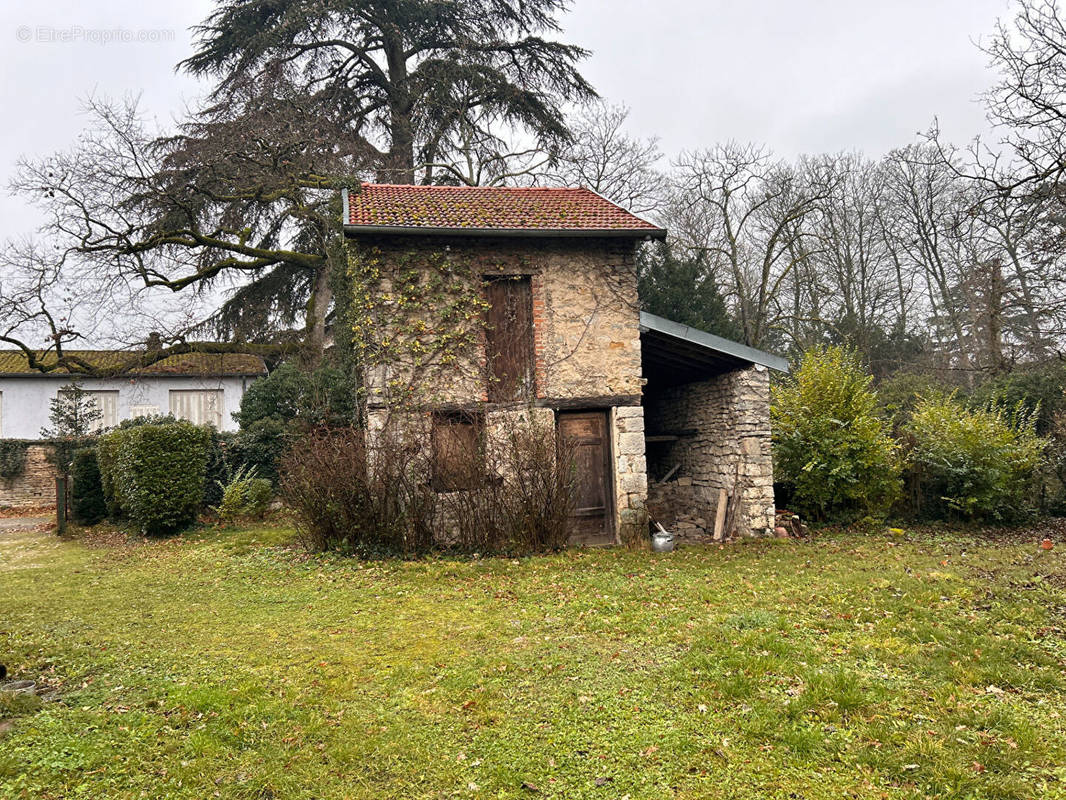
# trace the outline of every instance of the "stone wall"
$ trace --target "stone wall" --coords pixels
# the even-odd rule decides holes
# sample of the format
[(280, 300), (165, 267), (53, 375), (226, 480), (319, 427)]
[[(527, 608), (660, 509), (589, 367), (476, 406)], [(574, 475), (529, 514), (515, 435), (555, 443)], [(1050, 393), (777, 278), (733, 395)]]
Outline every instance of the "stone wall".
[(769, 372), (759, 365), (722, 374), (708, 381), (657, 390), (650, 386), (643, 407), (648, 434), (678, 434), (676, 442), (648, 444), (648, 470), (653, 481), (662, 480), (673, 467), (677, 468), (667, 485), (652, 484), (649, 489), (649, 507), (655, 517), (666, 526), (674, 525), (698, 538), (712, 530), (720, 488), (732, 491), (738, 468), (743, 491), (737, 529), (757, 536), (773, 532), (774, 508), (769, 406)]
[(9, 479), (0, 478), (0, 508), (9, 507), (46, 507), (55, 505), (55, 471), (47, 458), (50, 448), (46, 445), (30, 445), (26, 452), (26, 462), (24, 472), (19, 476)]
[[(368, 374), (370, 430), (379, 429), (385, 418), (392, 384), (421, 381), (413, 404), (421, 408), (462, 409), (484, 413), (490, 447), (505, 415), (534, 407), (534, 415), (552, 417), (557, 409), (610, 409), (615, 525), (619, 538), (644, 532), (647, 482), (644, 452), (640, 337), (634, 242), (629, 240), (572, 238), (542, 239), (533, 238), (377, 237), (358, 237), (349, 242), (351, 262), (361, 269), (373, 264), (374, 296), (391, 295), (385, 304), (374, 307), (376, 336), (393, 343), (403, 333), (394, 329), (411, 321), (412, 311), (392, 307), (404, 271), (425, 263), (427, 270), (438, 269), (443, 259), (475, 282), (492, 276), (529, 276), (532, 299), (534, 361), (534, 386), (530, 397), (509, 404), (489, 405), (484, 367), (484, 340), (461, 358), (445, 365), (420, 364), (414, 367), (395, 361), (375, 366)], [(413, 329), (424, 329), (427, 337), (454, 334), (456, 329), (435, 322), (433, 308), (414, 314)], [(471, 330), (480, 323), (480, 312), (459, 323)]]
[[(533, 305), (535, 376), (534, 399), (549, 407), (589, 399), (613, 397), (632, 405), (638, 404), (641, 391), (641, 358), (634, 244), (629, 240), (420, 237), (361, 237), (349, 243), (354, 259), (373, 263), (382, 277), (373, 293), (385, 296), (396, 284), (395, 273), (421, 263), (437, 263), (443, 258), (470, 272), (477, 281), (486, 276), (530, 275)], [(375, 368), (368, 381), (372, 387), (387, 387), (390, 381), (415, 373), (423, 379), (428, 405), (459, 405), (484, 403), (487, 397), (483, 376), (484, 345), (441, 370), (427, 364), (412, 372), (397, 362)], [(401, 317), (390, 306), (381, 307), (377, 336), (393, 342), (397, 336), (388, 327)], [(455, 332), (426, 318), (426, 338)], [(475, 314), (463, 324), (476, 325), (479, 315)]]

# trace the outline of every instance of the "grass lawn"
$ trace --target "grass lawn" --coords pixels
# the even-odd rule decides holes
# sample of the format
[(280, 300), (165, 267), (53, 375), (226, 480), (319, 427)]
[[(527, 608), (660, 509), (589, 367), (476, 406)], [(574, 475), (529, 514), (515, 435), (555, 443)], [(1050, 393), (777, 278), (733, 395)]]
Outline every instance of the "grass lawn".
[(1066, 542), (1042, 552), (1033, 536), (997, 542), (961, 535), (825, 534), (809, 542), (757, 541), (720, 549), (687, 548), (665, 557), (612, 549), (529, 559), (368, 563), (300, 554), (288, 531), (262, 528), (194, 534), (151, 544), (59, 540), (42, 532), (0, 540), (0, 658), (17, 678), (32, 678), (58, 692), (37, 710), (5, 699), (0, 712), (0, 798), (657, 798), (1066, 798)]

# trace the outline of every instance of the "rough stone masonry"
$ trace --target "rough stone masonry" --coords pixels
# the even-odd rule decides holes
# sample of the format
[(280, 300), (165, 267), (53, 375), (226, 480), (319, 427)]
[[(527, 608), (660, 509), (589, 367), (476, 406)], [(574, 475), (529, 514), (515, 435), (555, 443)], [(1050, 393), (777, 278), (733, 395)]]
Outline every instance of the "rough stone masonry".
[(742, 500), (737, 527), (740, 532), (755, 535), (773, 534), (774, 504), (769, 403), (769, 371), (758, 365), (723, 374), (708, 380), (650, 392), (645, 401), (645, 422), (650, 432), (678, 432), (676, 442), (649, 443), (649, 473), (660, 480), (672, 472), (671, 479), (663, 483), (653, 482), (649, 490), (649, 510), (663, 523), (672, 526), (682, 538), (700, 540), (712, 535), (720, 488), (732, 492), (739, 469)]
[(25, 459), (25, 466), (21, 474), (9, 479), (0, 478), (0, 508), (8, 507), (20, 508), (54, 506), (56, 497), (55, 470), (48, 458), (51, 448), (47, 445), (29, 445), (26, 450)]

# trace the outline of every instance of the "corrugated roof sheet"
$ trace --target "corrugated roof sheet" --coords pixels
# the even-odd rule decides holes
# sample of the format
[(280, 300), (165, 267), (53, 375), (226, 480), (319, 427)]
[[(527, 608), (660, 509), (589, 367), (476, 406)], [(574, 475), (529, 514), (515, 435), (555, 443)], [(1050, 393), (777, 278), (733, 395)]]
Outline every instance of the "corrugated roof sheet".
[(347, 201), (347, 225), (353, 229), (395, 229), (399, 232), (441, 231), (490, 233), (495, 232), (541, 232), (577, 235), (626, 235), (662, 237), (664, 230), (636, 216), (588, 189), (572, 188), (465, 187), (363, 184), (360, 189), (349, 191)]
[[(230, 375), (237, 376), (266, 374), (266, 367), (261, 357), (252, 354), (238, 353), (189, 353), (169, 357), (148, 366), (122, 372), (121, 374), (141, 376), (150, 375)], [(83, 359), (98, 369), (105, 371), (120, 371), (123, 365), (141, 354), (133, 351), (95, 350), (66, 350), (65, 354)], [(50, 373), (42, 373), (38, 370), (30, 368), (25, 354), (18, 350), (0, 350), (0, 374), (17, 375), (69, 374), (67, 370), (61, 368)], [(44, 358), (44, 364), (56, 364), (55, 353), (48, 353)]]

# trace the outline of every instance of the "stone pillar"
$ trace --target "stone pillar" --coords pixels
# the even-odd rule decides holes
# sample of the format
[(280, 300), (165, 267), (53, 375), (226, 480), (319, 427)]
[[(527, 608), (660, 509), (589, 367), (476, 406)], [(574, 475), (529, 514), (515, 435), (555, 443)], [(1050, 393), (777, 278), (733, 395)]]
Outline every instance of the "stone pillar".
[(735, 424), (732, 436), (727, 433), (724, 440), (734, 439), (736, 452), (741, 461), (741, 475), (746, 487), (743, 493), (744, 509), (747, 519), (747, 528), (754, 534), (772, 534), (775, 516), (770, 417), (770, 395), (769, 370), (760, 364), (751, 368), (730, 373), (729, 399), (735, 412)]
[(645, 536), (647, 523), (646, 506), (648, 485), (645, 452), (644, 414), (642, 406), (622, 406), (611, 409), (610, 423), (613, 434), (613, 440), (616, 529), (619, 541), (623, 542)]

